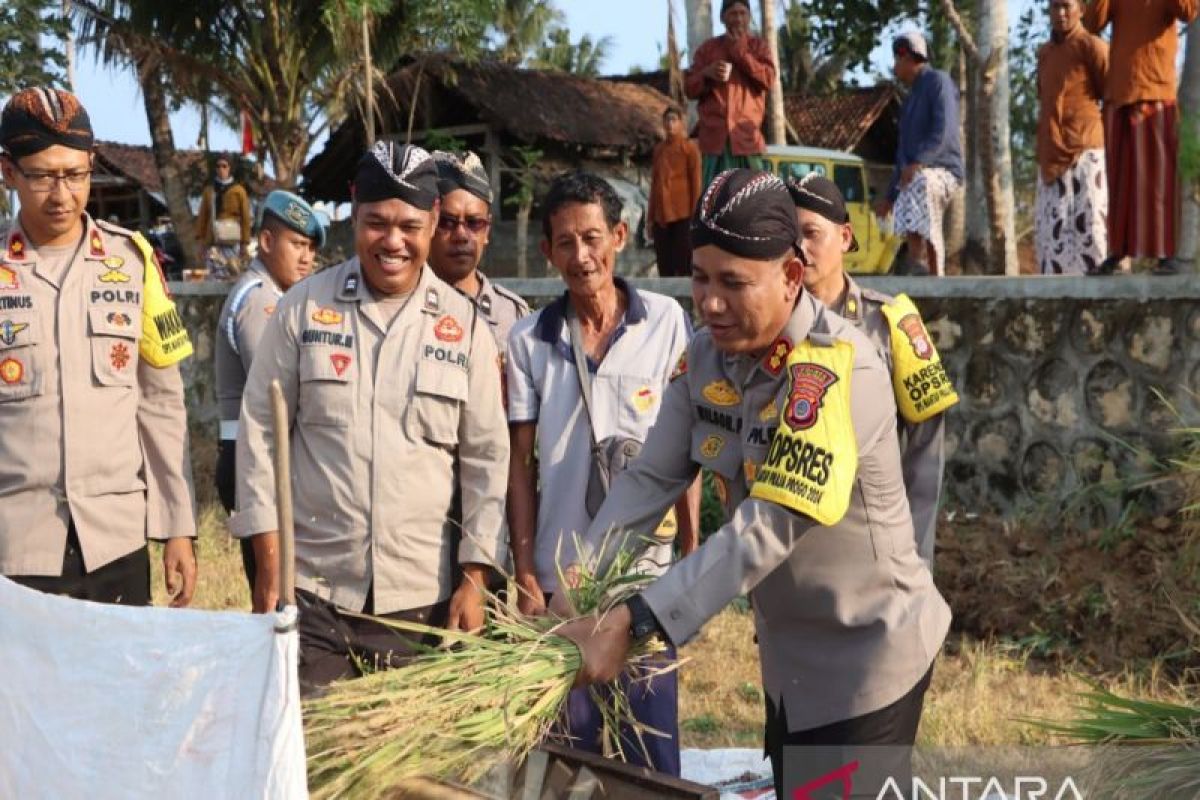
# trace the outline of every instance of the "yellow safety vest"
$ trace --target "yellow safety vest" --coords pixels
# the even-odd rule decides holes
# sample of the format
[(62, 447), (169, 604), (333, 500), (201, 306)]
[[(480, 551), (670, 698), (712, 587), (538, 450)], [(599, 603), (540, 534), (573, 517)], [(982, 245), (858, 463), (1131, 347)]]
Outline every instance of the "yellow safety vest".
[(839, 339), (826, 346), (806, 340), (794, 347), (787, 358), (788, 392), (779, 416), (779, 425), (764, 460), (755, 475), (751, 496), (779, 504), (811, 517), (822, 525), (831, 526), (840, 521), (848, 508), (857, 468), (857, 446), (851, 412), (851, 378), (854, 362), (854, 344)]
[(194, 352), (186, 329), (176, 308), (168, 293), (152, 247), (141, 234), (135, 232), (132, 238), (143, 258), (144, 264), (143, 309), (142, 337), (139, 343), (140, 356), (150, 365), (159, 368), (170, 366), (179, 362)]
[(916, 307), (907, 295), (901, 294), (890, 304), (883, 305), (881, 309), (888, 323), (893, 361), (892, 377), (895, 396), (899, 413), (907, 422), (915, 424), (927, 421), (958, 403), (959, 399), (938, 353)]

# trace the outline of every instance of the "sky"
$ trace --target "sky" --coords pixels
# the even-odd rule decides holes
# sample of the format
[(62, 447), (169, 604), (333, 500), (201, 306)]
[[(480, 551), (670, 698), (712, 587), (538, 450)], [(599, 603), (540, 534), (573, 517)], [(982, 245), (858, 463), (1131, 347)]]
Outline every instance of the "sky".
[[(574, 40), (586, 32), (594, 39), (611, 36), (611, 46), (603, 70), (609, 74), (626, 73), (633, 67), (653, 68), (665, 48), (668, 0), (557, 0), (556, 5), (564, 14)], [(90, 51), (82, 49), (77, 56), (76, 90), (87, 107), (98, 138), (132, 144), (150, 144), (149, 131), (137, 84), (130, 70), (100, 66)], [(172, 116), (175, 145), (181, 148), (197, 147), (201, 116), (194, 107), (186, 107)], [(240, 147), (240, 135), (215, 123), (210, 126), (210, 149), (233, 150)], [(674, 0), (679, 46), (686, 46), (686, 33), (682, 0)], [(718, 18), (719, 0), (713, 0), (715, 32), (722, 30)], [(886, 56), (880, 49), (871, 60), (882, 65)], [(312, 152), (318, 152), (322, 143), (318, 142)], [(1021, 0), (1017, 5), (1024, 6), (1030, 0)], [(907, 24), (903, 21), (898, 21), (895, 28)]]

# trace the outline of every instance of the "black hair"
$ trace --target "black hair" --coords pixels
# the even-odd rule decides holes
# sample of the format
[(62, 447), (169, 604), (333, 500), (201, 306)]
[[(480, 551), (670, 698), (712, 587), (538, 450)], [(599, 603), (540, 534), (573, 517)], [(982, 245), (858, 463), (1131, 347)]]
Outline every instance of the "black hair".
[(548, 242), (552, 237), (551, 219), (556, 212), (566, 205), (574, 203), (583, 204), (598, 204), (602, 208), (606, 223), (611, 231), (620, 223), (623, 208), (621, 200), (609, 183), (595, 174), (584, 171), (574, 171), (559, 175), (552, 182), (543, 202), (542, 223), (543, 235)]
[(669, 104), (664, 110), (662, 115), (664, 119), (669, 116), (673, 115), (683, 120), (683, 115), (682, 110), (677, 106), (673, 104)]

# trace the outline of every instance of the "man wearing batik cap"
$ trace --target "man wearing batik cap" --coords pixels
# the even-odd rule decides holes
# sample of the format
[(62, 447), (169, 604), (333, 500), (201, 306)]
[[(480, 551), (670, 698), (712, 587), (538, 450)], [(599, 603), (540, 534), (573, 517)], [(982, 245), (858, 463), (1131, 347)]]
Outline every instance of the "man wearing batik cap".
[[(706, 191), (693, 218), (693, 301), (705, 325), (692, 340), (640, 456), (619, 475), (587, 534), (587, 548), (596, 554), (610, 529), (632, 533), (625, 546), (635, 546), (702, 467), (713, 472), (728, 521), (693, 553), (602, 619), (570, 622), (558, 630), (580, 646), (583, 661), (580, 682), (608, 681), (622, 669), (631, 642), (657, 633), (680, 647), (730, 602), (748, 591), (754, 609), (767, 707), (766, 740), (779, 798), (858, 759), (862, 769), (853, 782), (856, 793), (873, 782), (875, 798), (884, 772), (903, 784), (934, 660), (948, 629), (950, 613), (917, 553), (902, 480), (890, 377), (869, 338), (805, 291), (795, 207), (782, 181), (766, 173), (734, 169), (718, 176)], [(617, 555), (610, 543), (599, 555), (601, 570)], [(895, 745), (880, 752), (854, 752), (856, 745)], [(550, 610), (562, 611), (561, 591)]]
[(478, 267), (489, 242), (493, 194), (486, 170), (478, 157), (472, 152), (461, 154), (435, 150), (432, 154), (437, 168), (440, 209), (428, 262), (438, 277), (456, 288), (473, 301), (495, 337), (502, 360), (507, 351), (508, 333), (516, 321), (529, 313), (529, 306), (519, 295), (493, 283)]
[(196, 567), (192, 544), (195, 528), (183, 384), (178, 365), (193, 349), (169, 295), (150, 245), (139, 235), (91, 217), (85, 212), (93, 166), (93, 135), (87, 113), (73, 93), (37, 87), (13, 95), (0, 116), (0, 166), (5, 184), (16, 191), (21, 204), (17, 219), (0, 240), (0, 573), (37, 590), (100, 602), (142, 605), (150, 603), (150, 571), (147, 539), (165, 541), (163, 561), (172, 606), (188, 605), (195, 585)]
[(844, 269), (844, 254), (859, 249), (842, 194), (830, 179), (812, 172), (803, 178), (788, 180), (788, 188), (795, 202), (805, 264), (803, 279), (806, 291), (868, 335), (890, 372), (899, 416), (897, 421), (904, 480), (920, 556), (932, 571), (936, 522), (944, 469), (944, 411), (959, 400), (916, 307), (905, 294), (897, 298), (860, 286)]
[[(300, 611), (300, 678), (303, 692), (358, 673), (361, 665), (393, 666), (410, 652), (410, 644), (383, 625), (354, 616), (359, 612), (449, 627), (475, 628), (483, 622), (482, 594), (489, 567), (504, 556), (501, 532), (509, 437), (498, 390), (497, 346), (471, 301), (435, 275), (426, 263), (439, 209), (436, 168), (428, 153), (416, 147), (380, 141), (358, 161), (353, 186), (356, 257), (304, 280), (281, 298), (259, 345), (245, 388), (237, 443), (238, 497), (230, 528), (236, 537), (252, 537), (257, 569), (253, 609), (262, 612), (275, 606), (278, 593), (278, 540), (272, 463), (270, 383), (280, 381), (289, 410), (295, 511), (296, 586)], [(462, 520), (462, 541), (454, 547), (454, 519)], [(456, 587), (452, 578), (456, 564), (464, 576)]]
[[(220, 500), (228, 513), (234, 510), (236, 486), (236, 440), (243, 388), (257, 347), (266, 325), (284, 292), (311, 273), (316, 253), (325, 244), (325, 223), (302, 198), (282, 190), (275, 190), (266, 197), (260, 209), (257, 226), (258, 252), (248, 269), (233, 286), (226, 299), (219, 318), (215, 357), (216, 393), (220, 416), (216, 483)], [(243, 563), (252, 590), (256, 574), (250, 539), (241, 539)]]
[(915, 275), (944, 275), (945, 251), (942, 228), (944, 213), (954, 193), (962, 183), (964, 171), (959, 121), (957, 88), (948, 74), (929, 65), (928, 47), (923, 34), (910, 30), (893, 41), (894, 75), (910, 90), (901, 109), (899, 136), (894, 173), (886, 194), (875, 207), (881, 217), (893, 212), (895, 234), (907, 236), (906, 263), (897, 271)]

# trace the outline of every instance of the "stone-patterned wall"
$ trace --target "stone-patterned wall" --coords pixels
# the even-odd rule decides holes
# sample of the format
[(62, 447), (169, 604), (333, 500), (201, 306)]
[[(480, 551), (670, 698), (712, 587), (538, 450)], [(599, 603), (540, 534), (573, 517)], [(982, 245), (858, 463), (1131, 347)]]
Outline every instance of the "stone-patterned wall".
[[(1085, 523), (1117, 521), (1132, 493), (1105, 489), (1145, 472), (1146, 464), (1131, 448), (1144, 448), (1159, 459), (1171, 454), (1170, 429), (1179, 425), (1176, 417), (1154, 392), (1159, 389), (1189, 424), (1200, 425), (1200, 283), (1192, 276), (1164, 278), (1136, 276), (1101, 279), (1067, 278), (863, 278), (862, 283), (892, 294), (906, 292), (918, 303), (963, 401), (948, 414), (947, 505), (973, 511), (996, 511), (1008, 514), (1048, 510)], [(172, 284), (197, 353), (184, 368), (194, 436), (201, 440), (214, 434), (216, 417), (212, 365), (215, 326), (226, 286), (204, 284)], [(1137, 493), (1145, 511), (1161, 514), (1179, 507), (1178, 486), (1166, 482)], [(504, 280), (538, 305), (563, 291), (559, 280)], [(690, 287), (686, 279), (636, 281), (650, 289), (689, 299)]]

